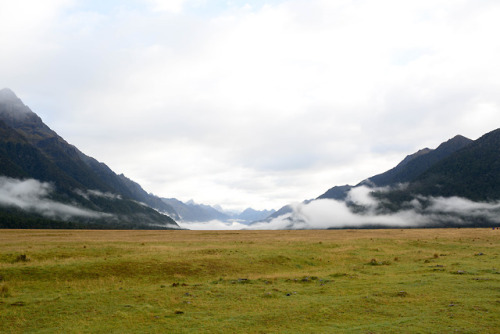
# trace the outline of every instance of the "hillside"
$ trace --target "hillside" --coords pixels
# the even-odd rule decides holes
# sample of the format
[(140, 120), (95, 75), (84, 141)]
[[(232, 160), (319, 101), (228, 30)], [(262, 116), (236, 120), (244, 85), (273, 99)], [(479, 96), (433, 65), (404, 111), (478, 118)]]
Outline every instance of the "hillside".
[(230, 218), (227, 214), (221, 212), (210, 206), (201, 204), (197, 204), (193, 202), (185, 203), (177, 199), (173, 198), (161, 198), (165, 203), (173, 207), (179, 216), (179, 220), (187, 222), (205, 222), (215, 220), (225, 221)]
[(410, 182), (414, 180), (437, 163), (459, 150), (470, 144), (473, 141), (460, 135), (458, 135), (453, 138), (441, 144), (435, 149), (425, 148), (405, 157), (397, 166), (385, 172), (368, 178), (362, 181), (355, 186), (346, 185), (342, 186), (335, 186), (331, 188), (323, 194), (318, 197), (318, 199), (326, 199), (345, 200), (347, 194), (352, 188), (362, 186), (376, 187), (395, 186), (396, 184)]
[[(110, 168), (94, 159), (85, 155), (74, 146), (69, 144), (52, 130), (9, 89), (2, 89), (0, 93), (0, 172), (3, 197), (0, 197), (0, 227), (15, 227), (22, 221), (22, 227), (29, 227), (27, 222), (32, 220), (41, 221), (48, 220), (59, 227), (122, 228), (179, 228), (174, 220), (158, 211), (175, 215), (175, 210), (157, 198), (148, 194), (136, 183), (114, 173)], [(47, 211), (43, 206), (52, 208)], [(21, 188), (25, 192), (18, 194)], [(17, 198), (17, 202), (11, 200)]]
[(445, 197), (456, 196), (467, 198), (476, 201), (492, 201), (500, 199), (500, 128), (484, 135), (461, 150), (440, 161), (416, 178), (407, 190), (410, 192), (424, 195), (441, 196)]
[(463, 148), (472, 143), (474, 141), (459, 135), (439, 145), (436, 149), (432, 150), (427, 148), (419, 151), (414, 154), (408, 156), (394, 168), (384, 173), (370, 177), (369, 181), (378, 187), (389, 186), (399, 183), (411, 182), (421, 175), (436, 164)]
[(500, 222), (500, 129), (491, 132), (474, 141), (461, 136), (456, 136), (433, 149), (426, 148), (408, 156), (396, 166), (386, 172), (368, 178), (355, 185), (334, 186), (315, 200), (293, 206), (289, 205), (284, 207), (260, 223), (259, 227), (266, 228), (266, 223), (277, 228), (347, 228), (416, 227), (466, 227), (497, 226)]

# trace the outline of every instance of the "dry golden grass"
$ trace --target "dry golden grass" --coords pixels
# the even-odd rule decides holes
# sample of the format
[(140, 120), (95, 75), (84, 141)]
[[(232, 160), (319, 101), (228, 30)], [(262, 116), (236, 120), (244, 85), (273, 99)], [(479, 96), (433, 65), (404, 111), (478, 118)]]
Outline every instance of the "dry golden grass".
[(264, 333), (312, 333), (349, 332), (354, 333), (421, 332), (497, 333), (500, 326), (500, 229), (394, 229), (387, 230), (223, 231), (134, 231), (0, 230), (0, 332), (13, 333), (35, 332), (112, 333), (136, 332), (159, 333), (230, 333), (241, 332)]
[(134, 242), (205, 242), (230, 241), (234, 242), (249, 241), (264, 243), (290, 241), (288, 242), (304, 241), (308, 242), (321, 241), (347, 241), (351, 239), (371, 239), (376, 238), (414, 240), (430, 240), (437, 237), (448, 239), (471, 239), (491, 238), (496, 236), (489, 227), (479, 229), (391, 229), (367, 230), (363, 229), (343, 230), (296, 230), (274, 231), (261, 230), (223, 231), (162, 230), (160, 231), (142, 230), (129, 231), (125, 230), (0, 230), (0, 241), (2, 245), (26, 243), (33, 247), (33, 242)]

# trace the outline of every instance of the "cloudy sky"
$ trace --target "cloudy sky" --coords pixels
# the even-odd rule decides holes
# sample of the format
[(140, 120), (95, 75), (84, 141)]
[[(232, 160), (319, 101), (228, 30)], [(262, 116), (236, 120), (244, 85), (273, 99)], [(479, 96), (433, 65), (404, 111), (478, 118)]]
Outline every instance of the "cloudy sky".
[(138, 182), (148, 191), (160, 196), (220, 205), (228, 209), (243, 209), (249, 206), (259, 209), (278, 208), (288, 203), (316, 197), (334, 185), (355, 184), (365, 178), (391, 168), (407, 155), (423, 147), (433, 147), (459, 133), (473, 139), (500, 126), (500, 3), (496, 0), (277, 0), (273, 1), (185, 0), (16, 0), (0, 0), (0, 88), (9, 87), (56, 132), (83, 151)]

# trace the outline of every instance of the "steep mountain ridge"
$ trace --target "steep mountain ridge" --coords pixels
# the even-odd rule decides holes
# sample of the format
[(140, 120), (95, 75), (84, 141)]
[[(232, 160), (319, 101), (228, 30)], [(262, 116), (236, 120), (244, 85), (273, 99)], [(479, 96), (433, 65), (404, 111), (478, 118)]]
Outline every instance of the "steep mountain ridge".
[(460, 135), (458, 135), (439, 145), (436, 149), (432, 150), (427, 148), (407, 157), (395, 167), (387, 172), (370, 177), (369, 180), (376, 186), (381, 187), (401, 183), (410, 182), (426, 171), (434, 165), (444, 159), (468, 145), (472, 143), (473, 141)]
[(435, 196), (457, 196), (467, 198), (476, 201), (491, 201), (500, 199), (500, 128), (488, 133), (451, 155), (435, 164), (415, 179), (408, 189), (409, 192)]
[(23, 135), (7, 125), (4, 121), (0, 120), (0, 168), (1, 174), (7, 176), (15, 178), (27, 178), (32, 177), (40, 181), (53, 182), (63, 191), (75, 188), (82, 188), (83, 186), (60, 168), (43, 153), (26, 139)]
[[(104, 192), (113, 190), (113, 188), (103, 182), (86, 164), (82, 163), (79, 152), (75, 147), (69, 144), (46, 125), (43, 122), (29, 107), (25, 106), (19, 98), (9, 89), (3, 89), (0, 93), (0, 119), (13, 129), (23, 136), (28, 142), (38, 149), (56, 166), (80, 185), (79, 187), (99, 190)], [(60, 182), (56, 177), (55, 181), (58, 187), (66, 188), (66, 182)]]
[[(44, 124), (40, 117), (34, 113), (9, 89), (1, 89), (0, 94), (0, 119), (4, 120), (7, 124), (24, 136), (28, 141), (38, 148), (45, 154), (61, 169), (85, 188), (95, 189), (105, 192), (116, 192), (125, 197), (145, 203), (161, 212), (167, 213), (175, 218), (177, 215), (174, 209), (155, 196), (147, 193), (136, 183), (122, 175), (118, 176), (104, 163), (99, 162), (95, 159), (84, 154), (74, 146), (68, 143), (54, 131)], [(63, 187), (64, 183), (58, 186)]]
[(348, 192), (353, 188), (361, 186), (376, 187), (394, 186), (399, 183), (411, 182), (430, 168), (437, 163), (472, 143), (473, 141), (461, 135), (458, 135), (441, 144), (435, 149), (424, 148), (413, 154), (407, 156), (395, 167), (383, 173), (372, 176), (362, 181), (355, 186), (348, 185), (332, 187), (316, 199), (328, 199), (345, 200)]
[(162, 202), (163, 201), (173, 207), (180, 217), (179, 220), (186, 222), (205, 222), (213, 220), (225, 221), (230, 218), (227, 214), (221, 212), (210, 206), (201, 204), (197, 204), (191, 201), (186, 203), (174, 198), (162, 198)]
[[(71, 218), (72, 221), (99, 226), (137, 228), (146, 228), (154, 226), (158, 228), (178, 228), (177, 224), (168, 216), (158, 213), (156, 210), (176, 214), (174, 210), (157, 198), (147, 194), (137, 183), (117, 175), (104, 164), (84, 154), (74, 146), (69, 144), (52, 130), (9, 89), (1, 89), (0, 94), (0, 158), (0, 175), (8, 178), (3, 180), (3, 185), (20, 186), (14, 179), (34, 179), (38, 182), (48, 182), (53, 185), (40, 201), (46, 200), (51, 205), (64, 202), (66, 212), (70, 203), (73, 208), (86, 208), (86, 212), (76, 210), (80, 215)], [(17, 209), (10, 206), (9, 217), (14, 217)], [(155, 210), (139, 203), (156, 204)], [(31, 214), (40, 216), (40, 212), (31, 212)], [(0, 207), (5, 212), (5, 204)], [(99, 216), (98, 212), (107, 213)], [(50, 217), (53, 219), (62, 217)]]
[[(469, 227), (496, 226), (500, 221), (500, 128), (486, 134), (474, 141), (459, 135), (443, 143), (433, 150), (426, 148), (406, 157), (398, 165), (384, 173), (373, 176), (362, 181), (355, 186), (347, 185), (333, 187), (315, 200), (294, 206), (285, 206), (264, 221), (289, 228), (307, 227), (310, 221), (325, 228), (341, 228), (352, 227), (375, 228), (397, 226), (454, 227)], [(331, 203), (319, 201), (323, 199), (333, 199), (337, 201)]]
[[(148, 193), (136, 182), (128, 178), (123, 174), (119, 174), (117, 177), (126, 188), (131, 197), (152, 207), (159, 211), (167, 214), (171, 217), (176, 220), (180, 219), (179, 215), (173, 207), (167, 203), (161, 200), (161, 198), (155, 195)], [(113, 178), (117, 175), (113, 173), (112, 176)], [(105, 164), (102, 168), (108, 168)]]

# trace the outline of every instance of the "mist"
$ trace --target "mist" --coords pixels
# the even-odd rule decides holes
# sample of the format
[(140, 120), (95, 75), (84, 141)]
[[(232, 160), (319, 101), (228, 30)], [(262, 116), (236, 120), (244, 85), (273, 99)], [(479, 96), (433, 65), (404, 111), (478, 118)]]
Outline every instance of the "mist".
[[(387, 212), (381, 209), (383, 203), (373, 196), (374, 192), (386, 192), (392, 188), (371, 188), (364, 185), (350, 190), (345, 201), (326, 199), (315, 200), (308, 203), (295, 203), (291, 205), (292, 211), (269, 221), (256, 222), (249, 225), (234, 221), (178, 222), (181, 228), (196, 230), (242, 230), (246, 229), (259, 230), (351, 228), (362, 228), (366, 227), (375, 228), (402, 228), (431, 227), (446, 223), (456, 226), (467, 225), (476, 220), (487, 221), (493, 224), (500, 224), (500, 201), (490, 202), (476, 202), (465, 198), (455, 197), (433, 197), (417, 196), (412, 200), (402, 204), (403, 209), (396, 212)], [(25, 211), (37, 213), (49, 218), (57, 218), (65, 220), (75, 217), (84, 217), (93, 218), (112, 217), (111, 214), (102, 213), (55, 201), (50, 198), (55, 189), (52, 184), (31, 179), (22, 180), (1, 176), (0, 181), (0, 206), (17, 208)], [(117, 198), (114, 194), (90, 190), (79, 194), (85, 197), (96, 196), (110, 198)], [(406, 187), (403, 183), (397, 187)]]
[[(382, 192), (390, 190), (390, 188), (372, 188), (361, 186), (352, 189), (348, 194), (345, 202), (331, 199), (325, 199), (315, 200), (308, 203), (298, 203), (292, 204), (292, 212), (286, 214), (267, 222), (258, 222), (253, 224), (248, 228), (255, 229), (310, 229), (378, 227), (391, 228), (435, 227), (445, 223), (459, 226), (470, 224), (472, 220), (478, 220), (487, 221), (495, 224), (500, 223), (500, 202), (475, 202), (468, 199), (457, 197), (430, 197), (420, 196), (402, 205), (405, 209), (395, 212), (388, 213), (381, 210), (381, 202), (372, 195), (373, 192)], [(353, 204), (359, 211), (353, 212)], [(406, 185), (398, 185), (403, 188)]]
[(76, 188), (75, 193), (76, 193), (81, 196), (88, 200), (92, 197), (100, 197), (110, 199), (121, 199), (123, 198), (119, 195), (108, 192), (103, 192), (96, 190), (88, 190), (84, 191)]
[(182, 228), (193, 230), (238, 230), (249, 229), (249, 226), (236, 221), (230, 221), (210, 220), (212, 221), (200, 222), (189, 222), (177, 221), (178, 225)]
[(32, 179), (21, 180), (7, 177), (0, 176), (0, 206), (12, 207), (26, 211), (37, 213), (49, 218), (57, 218), (65, 220), (75, 217), (85, 217), (92, 218), (111, 217), (112, 215), (85, 209), (52, 200), (49, 196), (54, 192), (54, 187), (50, 183), (42, 182)]

